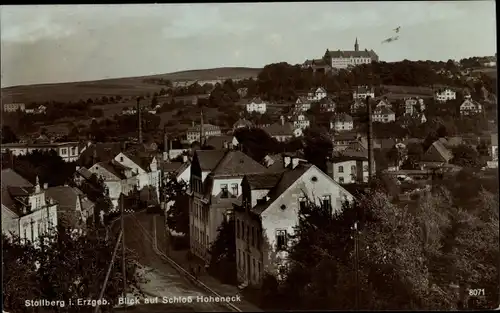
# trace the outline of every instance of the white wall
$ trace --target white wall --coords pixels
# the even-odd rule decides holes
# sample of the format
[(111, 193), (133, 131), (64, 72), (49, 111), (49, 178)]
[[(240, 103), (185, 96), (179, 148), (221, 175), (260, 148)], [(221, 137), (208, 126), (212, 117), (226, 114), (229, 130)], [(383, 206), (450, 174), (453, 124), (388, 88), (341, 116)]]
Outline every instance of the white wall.
[(11, 232), (15, 234), (15, 235), (19, 235), (19, 220), (17, 215), (8, 208), (2, 204), (2, 233), (7, 234), (5, 235), (10, 235)]
[[(35, 211), (30, 214), (23, 216), (19, 219), (20, 237), (23, 239), (31, 240), (32, 230), (33, 226), (33, 232), (35, 243), (41, 233), (48, 231), (49, 227), (56, 227), (58, 223), (57, 210), (57, 205), (52, 205), (45, 208), (41, 209)], [(38, 230), (40, 224), (40, 234)]]

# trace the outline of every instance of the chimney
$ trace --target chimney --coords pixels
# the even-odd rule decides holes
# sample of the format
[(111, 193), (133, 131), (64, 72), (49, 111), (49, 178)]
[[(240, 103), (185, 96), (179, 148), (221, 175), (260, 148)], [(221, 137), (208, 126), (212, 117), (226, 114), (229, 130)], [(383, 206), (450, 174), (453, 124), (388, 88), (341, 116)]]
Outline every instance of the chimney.
[(45, 190), (48, 189), (48, 183), (44, 183), (43, 185), (43, 189)]
[(281, 125), (284, 125), (285, 121), (285, 117), (282, 115), (281, 117), (280, 115)]
[(195, 127), (195, 123), (196, 122), (192, 121), (192, 127)]
[(284, 156), (283, 160), (284, 164), (285, 169), (286, 168), (290, 165), (291, 161), (291, 157), (289, 156)]

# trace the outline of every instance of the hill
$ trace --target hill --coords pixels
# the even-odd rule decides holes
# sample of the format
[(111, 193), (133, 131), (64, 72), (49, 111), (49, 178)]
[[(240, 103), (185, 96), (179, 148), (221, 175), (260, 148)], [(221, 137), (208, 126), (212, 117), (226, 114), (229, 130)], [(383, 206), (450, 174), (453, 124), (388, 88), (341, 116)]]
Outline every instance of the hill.
[(226, 68), (221, 68), (181, 71), (172, 73), (135, 77), (107, 79), (102, 80), (64, 83), (30, 85), (9, 87), (1, 89), (1, 98), (3, 103), (24, 102), (22, 103), (53, 101), (59, 101), (63, 102), (85, 100), (89, 98), (99, 98), (103, 96), (114, 96), (131, 97), (157, 92), (163, 87), (157, 84), (145, 82), (145, 80), (153, 78), (157, 79), (161, 78), (170, 80), (174, 82), (180, 82), (187, 83), (197, 81), (203, 82), (206, 81), (213, 82), (217, 80), (250, 78), (257, 76), (261, 69), (256, 68), (234, 67), (228, 67)]

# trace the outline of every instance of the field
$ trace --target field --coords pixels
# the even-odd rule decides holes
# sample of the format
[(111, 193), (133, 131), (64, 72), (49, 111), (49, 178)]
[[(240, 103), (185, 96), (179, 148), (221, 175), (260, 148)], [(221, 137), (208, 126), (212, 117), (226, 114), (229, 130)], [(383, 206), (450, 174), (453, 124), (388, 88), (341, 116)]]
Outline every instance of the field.
[[(48, 84), (18, 86), (2, 88), (1, 93), (2, 103), (8, 103), (21, 102), (25, 103), (50, 101), (73, 102), (90, 98), (99, 98), (103, 96), (113, 96), (132, 97), (149, 93), (158, 92), (162, 87), (156, 84), (143, 82), (145, 79), (158, 78), (168, 79), (174, 82), (183, 81), (201, 81), (248, 78), (257, 76), (261, 69), (253, 68), (235, 67), (233, 68), (221, 68), (198, 70), (194, 70), (138, 77), (108, 79), (95, 81)], [(130, 103), (123, 106), (130, 106)]]

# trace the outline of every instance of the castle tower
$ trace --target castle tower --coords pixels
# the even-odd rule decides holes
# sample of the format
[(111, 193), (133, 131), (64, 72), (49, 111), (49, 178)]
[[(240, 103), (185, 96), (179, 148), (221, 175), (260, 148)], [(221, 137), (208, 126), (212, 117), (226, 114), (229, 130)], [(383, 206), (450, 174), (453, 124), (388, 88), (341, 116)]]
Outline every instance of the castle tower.
[(357, 36), (355, 41), (354, 48), (357, 53), (359, 50), (359, 46)]

